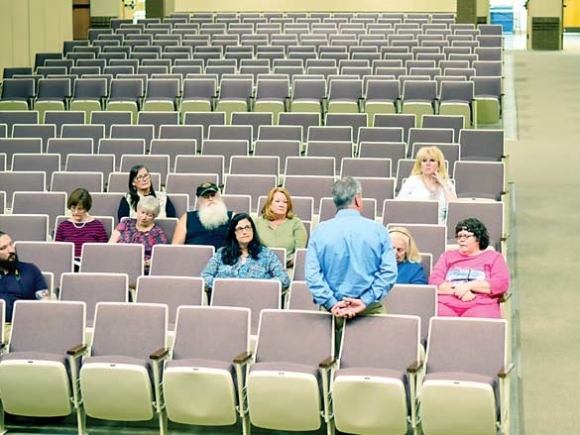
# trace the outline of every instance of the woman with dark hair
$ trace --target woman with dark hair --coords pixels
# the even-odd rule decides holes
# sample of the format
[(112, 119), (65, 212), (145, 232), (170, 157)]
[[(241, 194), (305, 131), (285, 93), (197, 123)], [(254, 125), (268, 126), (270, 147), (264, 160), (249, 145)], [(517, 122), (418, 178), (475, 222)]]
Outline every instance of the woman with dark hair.
[(201, 274), (205, 281), (206, 288), (211, 289), (215, 278), (238, 278), (261, 279), (276, 279), (280, 281), (283, 288), (288, 288), (290, 284), (289, 276), (275, 254), (261, 243), (253, 220), (247, 213), (233, 215), (224, 246), (215, 253)]
[(76, 269), (80, 266), (80, 260), (83, 244), (88, 242), (97, 243), (106, 243), (108, 239), (106, 229), (101, 221), (92, 217), (89, 213), (92, 206), (92, 198), (88, 190), (83, 188), (77, 188), (68, 195), (67, 206), (70, 213), (69, 219), (61, 222), (56, 229), (55, 241), (60, 242), (72, 242), (75, 246), (74, 256)]
[(499, 306), (499, 297), (508, 291), (510, 282), (510, 274), (505, 260), (502, 254), (489, 248), (489, 234), (484, 224), (476, 218), (468, 218), (457, 223), (455, 230), (458, 249), (444, 252), (434, 266), (429, 279), (429, 284), (438, 286), (438, 316), (502, 318)]
[(121, 221), (123, 217), (127, 217), (136, 218), (137, 214), (137, 205), (141, 197), (150, 196), (157, 198), (160, 206), (160, 213), (158, 217), (177, 217), (175, 209), (172, 203), (164, 191), (156, 192), (152, 184), (150, 172), (146, 166), (142, 165), (136, 165), (131, 168), (128, 183), (128, 191), (124, 198), (121, 199), (118, 210), (118, 221)]

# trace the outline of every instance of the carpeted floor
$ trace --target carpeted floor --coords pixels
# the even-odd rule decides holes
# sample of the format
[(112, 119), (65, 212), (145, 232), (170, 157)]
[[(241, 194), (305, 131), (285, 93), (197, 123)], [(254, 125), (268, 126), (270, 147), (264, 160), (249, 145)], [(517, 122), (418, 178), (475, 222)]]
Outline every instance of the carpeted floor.
[(578, 262), (580, 251), (580, 178), (575, 176), (580, 167), (580, 81), (577, 76), (580, 69), (580, 50), (561, 53), (516, 51), (514, 55), (516, 100), (519, 138), (509, 146), (511, 179), (516, 183), (517, 251), (521, 361), (523, 419), (520, 432), (527, 435), (574, 434), (580, 424), (576, 407), (580, 397), (578, 364), (580, 349), (577, 344), (577, 320), (580, 307), (580, 268)]

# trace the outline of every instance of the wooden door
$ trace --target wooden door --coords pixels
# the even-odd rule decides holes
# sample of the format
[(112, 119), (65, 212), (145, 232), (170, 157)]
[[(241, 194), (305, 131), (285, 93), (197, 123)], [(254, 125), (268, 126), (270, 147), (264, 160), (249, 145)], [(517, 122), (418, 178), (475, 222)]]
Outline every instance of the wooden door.
[(90, 0), (73, 0), (72, 10), (73, 16), (73, 38), (76, 40), (82, 40), (87, 39), (88, 31), (90, 27)]

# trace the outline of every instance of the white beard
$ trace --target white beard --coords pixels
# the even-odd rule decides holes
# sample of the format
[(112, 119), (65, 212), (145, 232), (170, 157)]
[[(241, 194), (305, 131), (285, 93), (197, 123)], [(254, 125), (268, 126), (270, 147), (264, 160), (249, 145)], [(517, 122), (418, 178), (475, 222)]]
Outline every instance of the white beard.
[(204, 206), (198, 209), (198, 216), (202, 225), (205, 229), (210, 230), (214, 229), (228, 222), (228, 213), (227, 207), (224, 202), (220, 200), (220, 201)]

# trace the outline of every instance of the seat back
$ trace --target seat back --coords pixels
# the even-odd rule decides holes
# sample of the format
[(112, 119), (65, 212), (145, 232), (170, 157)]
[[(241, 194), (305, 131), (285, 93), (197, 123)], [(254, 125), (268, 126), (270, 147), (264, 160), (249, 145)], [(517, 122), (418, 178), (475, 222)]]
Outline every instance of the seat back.
[(224, 193), (230, 195), (236, 195), (249, 194), (251, 197), (252, 213), (257, 213), (258, 199), (264, 192), (268, 192), (273, 188), (277, 186), (277, 175), (263, 175), (235, 174), (231, 174), (227, 176), (224, 189)]
[[(250, 349), (250, 312), (249, 308), (231, 307), (208, 307), (182, 306), (177, 311), (177, 317), (176, 334), (172, 354), (174, 360), (200, 358), (208, 360), (223, 361), (231, 363), (235, 356)], [(214, 345), (219, 342), (219, 346)]]
[(334, 320), (331, 314), (323, 312), (292, 310), (280, 310), (266, 309), (261, 312), (256, 355), (256, 362), (284, 362), (308, 365), (315, 367), (323, 360), (334, 354)]
[(312, 175), (308, 176), (292, 175), (286, 175), (284, 182), (284, 187), (297, 196), (309, 196), (313, 198), (314, 214), (318, 214), (319, 210), (320, 199), (327, 196), (332, 190), (334, 182), (334, 176), (320, 176)]
[(502, 195), (505, 191), (505, 167), (503, 162), (491, 162), (461, 161), (455, 161), (454, 177), (457, 196), (459, 198), (482, 198), (500, 200)]
[(41, 271), (53, 272), (56, 286), (60, 287), (61, 275), (65, 273), (72, 273), (74, 265), (74, 244), (71, 242), (50, 242), (42, 241), (40, 242), (19, 240), (14, 243), (20, 259), (25, 262), (34, 263)]
[(255, 335), (257, 332), (261, 309), (272, 308), (281, 309), (281, 282), (277, 280), (243, 279), (238, 279), (216, 278), (213, 285), (211, 301), (211, 306), (218, 306), (241, 307), (250, 308), (252, 321), (251, 324), (251, 333)]
[[(340, 354), (340, 368), (363, 368), (390, 369), (405, 372), (408, 366), (420, 359), (420, 331), (421, 319), (416, 316), (390, 315), (376, 315), (372, 316), (358, 316), (346, 322), (342, 342)], [(368, 346), (373, 342), (381, 342), (385, 345), (377, 346)]]
[(123, 273), (76, 273), (69, 272), (61, 274), (60, 282), (60, 301), (81, 301), (85, 303), (86, 307), (86, 311), (87, 327), (93, 327), (95, 311), (97, 303), (102, 302), (128, 302), (128, 291), (129, 279), (127, 274)]
[(118, 273), (126, 273), (129, 277), (129, 286), (134, 287), (139, 276), (143, 274), (144, 260), (144, 246), (141, 244), (119, 244), (85, 243), (82, 248), (80, 272), (92, 272), (100, 273), (114, 271)]
[(314, 302), (312, 294), (309, 289), (306, 281), (299, 281), (295, 278), (290, 285), (290, 289), (287, 301), (287, 309), (297, 310), (318, 311), (320, 310), (318, 305)]
[(178, 309), (181, 305), (202, 305), (205, 298), (204, 291), (204, 282), (202, 278), (198, 277), (153, 276), (142, 276), (138, 278), (137, 287), (136, 302), (147, 303), (155, 303), (167, 305), (169, 310), (168, 315), (169, 329), (174, 331)]
[[(96, 309), (94, 333), (91, 348), (91, 356), (113, 355), (133, 357), (143, 360), (149, 360), (149, 355), (159, 349), (165, 348), (168, 318), (168, 309), (166, 305), (159, 304), (99, 302)], [(123, 331), (122, 335), (118, 331)]]
[(447, 372), (458, 372), (483, 375), (495, 379), (498, 373), (506, 364), (507, 321), (503, 319), (459, 318), (433, 317), (430, 322), (428, 345), (427, 349), (426, 368), (426, 373)]
[(410, 200), (388, 199), (383, 202), (383, 225), (394, 223), (407, 224), (407, 223), (416, 224), (438, 224), (438, 209), (439, 205), (438, 201), (432, 200)]
[(36, 241), (43, 242), (48, 240), (49, 218), (48, 214), (2, 214), (0, 217), (0, 227), (2, 231), (10, 235), (14, 240), (23, 241)]
[(429, 329), (429, 322), (431, 318), (437, 315), (437, 287), (432, 285), (396, 284), (388, 293), (384, 301), (386, 309), (389, 314), (418, 316), (421, 320), (420, 336), (422, 345), (426, 345)]
[(75, 346), (84, 344), (85, 314), (85, 303), (78, 302), (44, 301), (40, 304), (36, 301), (20, 300), (15, 302), (10, 343), (10, 352), (39, 352), (65, 356), (67, 351)]
[(153, 245), (150, 270), (150, 276), (179, 276), (200, 277), (203, 270), (214, 253), (215, 250), (213, 246), (194, 245)]

